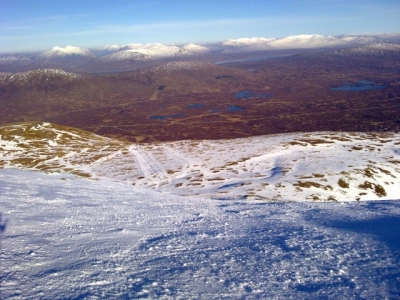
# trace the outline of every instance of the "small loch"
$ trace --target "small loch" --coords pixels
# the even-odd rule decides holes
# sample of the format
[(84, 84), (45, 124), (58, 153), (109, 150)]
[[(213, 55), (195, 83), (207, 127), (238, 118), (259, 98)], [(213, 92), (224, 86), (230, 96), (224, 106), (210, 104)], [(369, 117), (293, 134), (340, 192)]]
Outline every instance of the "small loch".
[(346, 82), (342, 85), (344, 86), (335, 87), (331, 87), (330, 90), (335, 91), (359, 91), (376, 90), (380, 90), (385, 88), (385, 86), (376, 84), (375, 82), (366, 80), (360, 80), (359, 82), (353, 83)]

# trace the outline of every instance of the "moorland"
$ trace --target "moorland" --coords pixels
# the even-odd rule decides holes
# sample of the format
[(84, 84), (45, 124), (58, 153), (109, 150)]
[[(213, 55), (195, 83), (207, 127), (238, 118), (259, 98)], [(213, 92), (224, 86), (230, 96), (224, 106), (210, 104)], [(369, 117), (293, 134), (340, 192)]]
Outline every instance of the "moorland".
[(105, 72), (69, 72), (51, 69), (42, 69), (13, 73), (2, 73), (0, 77), (0, 120), (4, 124), (32, 121), (44, 121), (86, 130), (102, 135), (137, 142), (170, 141), (188, 139), (215, 139), (244, 137), (287, 132), (336, 131), (398, 131), (400, 127), (400, 51), (355, 51), (351, 49), (306, 52), (279, 57), (219, 62), (206, 61), (195, 57), (172, 61), (159, 61), (158, 64), (131, 71)]

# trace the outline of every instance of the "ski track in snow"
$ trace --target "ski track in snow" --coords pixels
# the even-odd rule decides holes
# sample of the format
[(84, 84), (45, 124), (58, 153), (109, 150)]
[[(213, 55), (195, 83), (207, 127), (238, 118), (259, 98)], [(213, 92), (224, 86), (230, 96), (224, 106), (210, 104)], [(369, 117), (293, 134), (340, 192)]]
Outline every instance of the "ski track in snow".
[[(0, 210), (3, 222), (7, 222), (5, 231), (1, 233), (0, 280), (0, 299), (214, 299), (400, 299), (400, 201), (356, 202), (271, 202), (228, 200), (224, 201), (172, 195), (104, 179), (96, 181), (79, 178), (68, 174), (48, 174), (3, 168), (0, 172)], [(155, 172), (144, 155), (140, 159), (139, 150), (137, 157), (151, 175)]]

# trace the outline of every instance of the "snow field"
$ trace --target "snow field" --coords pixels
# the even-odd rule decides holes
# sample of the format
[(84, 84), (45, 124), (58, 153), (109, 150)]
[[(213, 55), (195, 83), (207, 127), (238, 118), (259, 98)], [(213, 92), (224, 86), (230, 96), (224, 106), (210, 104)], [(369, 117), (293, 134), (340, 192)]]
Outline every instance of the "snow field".
[(400, 224), (400, 201), (331, 203), (325, 202), (266, 202), (243, 200), (213, 200), (201, 198), (175, 196), (104, 179), (95, 181), (66, 174), (47, 174), (3, 168), (0, 172), (0, 209), (8, 227), (1, 235), (0, 276), (0, 299), (135, 299), (139, 298), (162, 299), (204, 299), (208, 298), (229, 299), (397, 299), (400, 295), (400, 238), (398, 228)]

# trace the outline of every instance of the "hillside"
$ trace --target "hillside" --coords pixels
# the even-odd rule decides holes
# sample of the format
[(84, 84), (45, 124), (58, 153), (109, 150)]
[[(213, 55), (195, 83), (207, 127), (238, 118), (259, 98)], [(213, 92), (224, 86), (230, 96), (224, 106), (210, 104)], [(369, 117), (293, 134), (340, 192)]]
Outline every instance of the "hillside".
[(215, 141), (187, 141), (147, 144), (132, 144), (120, 142), (75, 129), (44, 123), (4, 126), (0, 127), (0, 166), (4, 168), (18, 168), (56, 173), (65, 172), (92, 178), (107, 178), (172, 194), (222, 199), (230, 199), (249, 198), (262, 200), (351, 201), (358, 200), (397, 199), (400, 182), (400, 133), (364, 133), (326, 132), (287, 134)]

